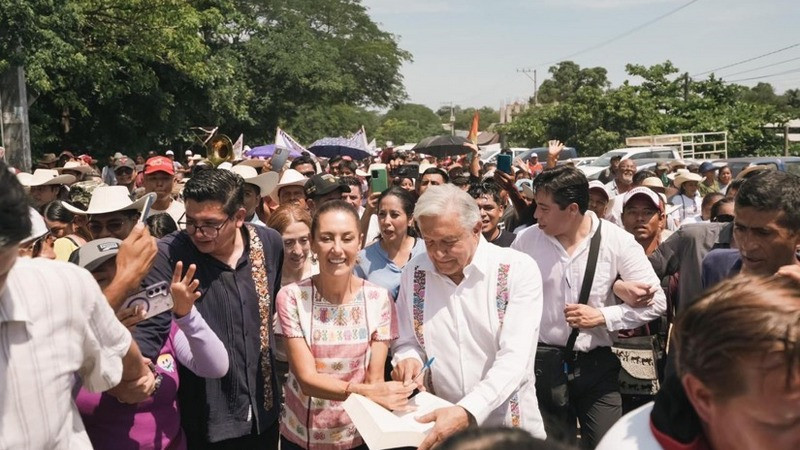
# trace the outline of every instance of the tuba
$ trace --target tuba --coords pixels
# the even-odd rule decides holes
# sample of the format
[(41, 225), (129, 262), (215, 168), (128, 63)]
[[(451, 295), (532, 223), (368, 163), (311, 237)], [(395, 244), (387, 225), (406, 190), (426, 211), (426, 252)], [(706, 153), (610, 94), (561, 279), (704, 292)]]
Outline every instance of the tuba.
[(232, 162), (234, 158), (233, 146), (232, 142), (228, 136), (221, 134), (214, 134), (206, 144), (207, 156), (208, 161), (215, 167), (217, 167), (224, 162)]

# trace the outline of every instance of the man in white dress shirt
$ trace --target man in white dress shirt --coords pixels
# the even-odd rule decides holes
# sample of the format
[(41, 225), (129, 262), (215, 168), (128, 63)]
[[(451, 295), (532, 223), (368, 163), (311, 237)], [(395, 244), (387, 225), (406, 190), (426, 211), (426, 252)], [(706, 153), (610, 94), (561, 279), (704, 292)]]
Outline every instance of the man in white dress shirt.
[(91, 445), (72, 397), (73, 386), (76, 382), (94, 392), (106, 391), (120, 384), (127, 390), (120, 400), (132, 403), (142, 402), (155, 391), (155, 381), (128, 330), (117, 319), (92, 276), (87, 271), (68, 263), (40, 258), (18, 257), (19, 245), (31, 232), (26, 193), (4, 163), (0, 162), (0, 374), (0, 449), (63, 449), (92, 449)]
[(414, 215), (428, 251), (412, 259), (404, 269), (397, 303), (399, 338), (393, 347), (393, 379), (413, 383), (426, 360), (436, 358), (425, 377), (433, 393), (455, 404), (418, 418), (422, 422), (435, 422), (434, 428), (419, 448), (426, 449), (471, 423), (481, 425), (522, 427), (537, 437), (545, 438), (544, 428), (536, 397), (533, 367), (542, 308), (541, 280), (538, 268), (531, 258), (519, 252), (490, 244), (483, 238), (480, 212), (472, 198), (455, 185), (430, 186), (416, 204)]
[[(511, 247), (532, 256), (541, 271), (544, 303), (538, 345), (564, 347), (574, 327), (580, 330), (571, 355), (573, 380), (569, 382), (570, 409), (580, 422), (582, 446), (592, 449), (604, 434), (622, 414), (618, 380), (620, 364), (610, 347), (618, 331), (636, 328), (657, 318), (666, 310), (666, 300), (659, 281), (642, 248), (628, 232), (601, 219), (588, 209), (589, 197), (589, 184), (582, 172), (572, 167), (562, 166), (542, 172), (534, 181), (534, 190), (537, 207), (535, 214), (538, 224), (520, 233)], [(617, 302), (612, 291), (613, 285), (618, 276), (625, 281), (635, 281), (649, 287), (650, 298), (636, 308)], [(579, 295), (587, 265), (590, 242), (602, 221), (601, 238), (596, 268), (587, 304), (579, 304)], [(575, 421), (573, 417), (559, 430), (574, 428)], [(554, 433), (556, 423), (548, 422), (548, 433)]]

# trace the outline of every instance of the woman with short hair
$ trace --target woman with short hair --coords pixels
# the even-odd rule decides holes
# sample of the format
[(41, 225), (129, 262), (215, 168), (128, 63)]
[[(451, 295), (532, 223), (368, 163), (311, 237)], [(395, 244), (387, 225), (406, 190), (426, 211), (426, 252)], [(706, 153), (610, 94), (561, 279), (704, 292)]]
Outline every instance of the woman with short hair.
[(405, 409), (414, 385), (405, 386), (399, 382), (384, 382), (384, 364), (391, 341), (397, 337), (394, 305), (386, 289), (356, 277), (352, 273), (360, 246), (359, 217), (353, 206), (341, 200), (332, 200), (322, 204), (316, 211), (311, 229), (311, 248), (318, 256), (320, 273), (283, 287), (277, 295), (276, 304), (279, 320), (276, 335), (285, 338), (290, 366), (289, 378), (284, 387), (285, 405), (281, 419), (281, 446), (282, 450), (303, 449), (345, 449), (366, 447), (341, 404), (352, 392), (363, 395), (389, 409)]

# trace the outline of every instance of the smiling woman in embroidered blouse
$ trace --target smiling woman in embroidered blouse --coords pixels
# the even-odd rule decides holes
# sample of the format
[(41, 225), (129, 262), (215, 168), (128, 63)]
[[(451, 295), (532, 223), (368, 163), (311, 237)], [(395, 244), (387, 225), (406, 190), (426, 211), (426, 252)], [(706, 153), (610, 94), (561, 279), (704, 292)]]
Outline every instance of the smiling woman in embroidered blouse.
[(291, 372), (284, 388), (286, 400), (281, 422), (281, 449), (288, 450), (300, 448), (333, 449), (367, 448), (340, 403), (351, 393), (363, 395), (390, 409), (405, 409), (414, 385), (405, 386), (399, 382), (383, 382), (383, 369), (390, 342), (397, 336), (393, 302), (385, 289), (352, 275), (361, 240), (357, 210), (342, 200), (331, 200), (318, 208), (311, 227), (312, 249), (318, 256), (320, 273), (304, 280), (285, 286), (278, 294), (275, 302), (280, 322), (275, 334), (285, 337)]

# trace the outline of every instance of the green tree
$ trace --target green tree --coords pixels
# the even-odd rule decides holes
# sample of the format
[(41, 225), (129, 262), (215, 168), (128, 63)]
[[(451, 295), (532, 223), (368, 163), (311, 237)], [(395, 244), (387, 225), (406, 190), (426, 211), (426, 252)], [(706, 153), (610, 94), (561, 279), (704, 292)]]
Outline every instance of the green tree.
[(372, 136), (378, 128), (379, 118), (378, 114), (360, 107), (344, 104), (340, 104), (327, 107), (311, 107), (301, 110), (297, 116), (286, 129), (293, 137), (302, 143), (308, 144), (322, 137), (348, 136), (364, 126), (368, 136)]
[(544, 103), (561, 102), (566, 100), (577, 92), (582, 87), (590, 87), (600, 89), (604, 89), (609, 88), (610, 84), (607, 78), (607, 72), (605, 68), (599, 67), (581, 69), (579, 65), (571, 61), (565, 61), (549, 68), (551, 78), (543, 81), (539, 88), (538, 95), (538, 99), (540, 103)]

